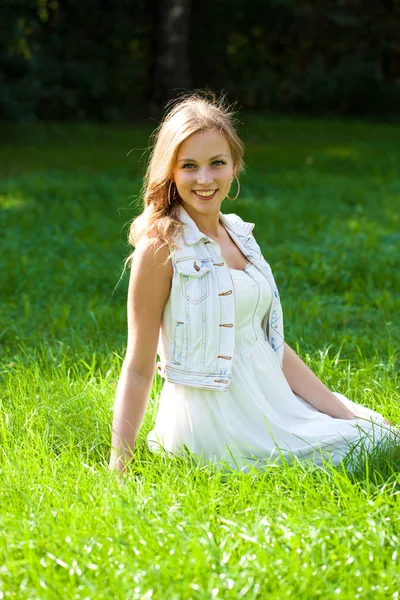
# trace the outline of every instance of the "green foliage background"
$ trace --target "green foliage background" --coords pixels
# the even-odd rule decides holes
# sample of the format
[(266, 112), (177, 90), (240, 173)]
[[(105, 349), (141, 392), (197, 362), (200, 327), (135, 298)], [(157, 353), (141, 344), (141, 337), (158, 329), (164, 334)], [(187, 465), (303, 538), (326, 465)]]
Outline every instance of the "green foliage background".
[[(384, 3), (356, 0), (216, 0), (211, 2), (193, 3), (189, 24), (189, 51), (193, 88), (209, 87), (226, 92), (244, 108), (290, 112), (297, 111), (318, 113), (395, 115), (400, 105), (400, 0)], [(162, 1), (128, 0), (105, 4), (98, 0), (61, 2), (57, 0), (4, 0), (0, 33), (0, 119), (21, 122), (68, 119), (131, 120), (147, 112), (154, 85), (154, 62), (157, 49), (157, 17)]]

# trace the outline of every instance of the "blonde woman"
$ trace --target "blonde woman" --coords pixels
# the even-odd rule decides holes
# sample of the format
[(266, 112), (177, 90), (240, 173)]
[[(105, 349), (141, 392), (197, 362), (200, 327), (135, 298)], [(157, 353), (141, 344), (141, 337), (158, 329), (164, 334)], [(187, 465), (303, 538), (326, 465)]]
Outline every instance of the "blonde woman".
[(227, 461), (230, 467), (247, 471), (249, 465), (276, 462), (282, 457), (308, 459), (320, 464), (324, 455), (336, 466), (349, 450), (349, 443), (382, 439), (390, 424), (379, 413), (354, 403), (341, 394), (329, 390), (284, 340), (282, 310), (278, 290), (270, 267), (261, 252), (253, 233), (254, 224), (245, 222), (237, 215), (221, 213), (223, 199), (235, 200), (240, 190), (239, 177), (243, 167), (243, 145), (234, 127), (233, 115), (222, 101), (196, 93), (175, 102), (157, 129), (143, 187), (144, 210), (131, 224), (129, 240), (136, 250), (127, 260), (131, 262), (128, 302), (128, 343), (116, 394), (109, 470), (124, 471), (131, 457), (146, 409), (156, 367), (165, 379), (154, 429), (146, 436), (150, 450), (182, 455), (188, 450), (206, 461)]

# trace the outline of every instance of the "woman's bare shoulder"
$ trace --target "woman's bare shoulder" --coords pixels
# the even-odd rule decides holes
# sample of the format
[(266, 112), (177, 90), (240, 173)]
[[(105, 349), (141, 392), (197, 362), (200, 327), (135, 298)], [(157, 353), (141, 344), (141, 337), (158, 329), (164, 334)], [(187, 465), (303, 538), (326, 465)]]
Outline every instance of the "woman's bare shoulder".
[(171, 273), (172, 271), (172, 262), (171, 262), (169, 246), (161, 240), (153, 238), (148, 238), (143, 236), (139, 241), (136, 247), (133, 255), (139, 263), (144, 263), (148, 266), (152, 265), (155, 267), (171, 266)]
[(143, 237), (139, 241), (133, 254), (131, 270), (131, 275), (134, 279), (138, 278), (143, 282), (148, 282), (149, 287), (162, 287), (171, 282), (173, 274), (173, 268), (168, 245), (158, 239)]

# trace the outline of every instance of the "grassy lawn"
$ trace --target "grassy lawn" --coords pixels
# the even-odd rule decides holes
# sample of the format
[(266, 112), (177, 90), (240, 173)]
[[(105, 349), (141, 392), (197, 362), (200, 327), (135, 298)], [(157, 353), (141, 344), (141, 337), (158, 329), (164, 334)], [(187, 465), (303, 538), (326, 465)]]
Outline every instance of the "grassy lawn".
[[(129, 480), (121, 489), (108, 470), (114, 395), (126, 344), (126, 296), (129, 273), (117, 285), (129, 249), (126, 240), (129, 222), (136, 214), (152, 122), (133, 127), (62, 124), (0, 127), (0, 262), (1, 276), (0, 325), (1, 489), (0, 598), (180, 600), (295, 598), (399, 598), (400, 583), (398, 560), (400, 529), (400, 463), (390, 446), (363, 458), (352, 475), (341, 469), (278, 464), (261, 471), (223, 475), (175, 457), (153, 456), (144, 441), (154, 422), (162, 381), (156, 373)], [(393, 424), (400, 426), (399, 390), (400, 338), (400, 127), (386, 124), (277, 118), (248, 114), (240, 116), (248, 166), (237, 202), (224, 201), (222, 208), (256, 224), (254, 234), (273, 270), (282, 300), (286, 340), (329, 387), (384, 414)]]

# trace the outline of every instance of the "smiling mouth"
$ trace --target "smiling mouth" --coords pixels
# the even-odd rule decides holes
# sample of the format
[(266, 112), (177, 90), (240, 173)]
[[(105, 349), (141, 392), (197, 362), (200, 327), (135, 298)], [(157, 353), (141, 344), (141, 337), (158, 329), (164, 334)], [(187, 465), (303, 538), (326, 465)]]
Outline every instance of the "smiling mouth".
[(214, 197), (218, 190), (219, 189), (214, 189), (216, 190), (203, 190), (205, 191), (199, 190), (193, 190), (193, 194), (194, 192), (196, 196), (200, 198), (204, 198), (208, 199), (212, 197)]

